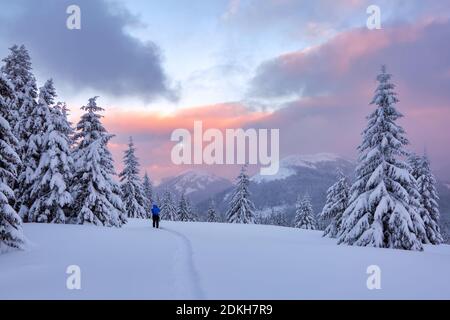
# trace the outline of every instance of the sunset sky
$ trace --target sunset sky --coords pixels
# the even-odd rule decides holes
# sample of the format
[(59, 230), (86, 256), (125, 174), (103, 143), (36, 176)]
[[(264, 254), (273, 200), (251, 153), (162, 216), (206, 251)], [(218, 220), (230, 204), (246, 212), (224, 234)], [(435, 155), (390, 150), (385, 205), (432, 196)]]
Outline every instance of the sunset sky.
[[(189, 0), (130, 0), (126, 1), (90, 0), (0, 0), (0, 57), (7, 56), (9, 47), (16, 43), (26, 45), (32, 57), (35, 74), (41, 86), (47, 78), (54, 78), (60, 100), (66, 101), (72, 111), (71, 120), (76, 122), (80, 114), (79, 108), (92, 96), (100, 95), (99, 104), (106, 108), (104, 121), (109, 131), (118, 135), (112, 140), (111, 148), (115, 156), (117, 168), (121, 169), (121, 156), (130, 135), (134, 137), (143, 169), (148, 171), (154, 182), (190, 168), (173, 166), (170, 159), (170, 133), (177, 128), (192, 129), (194, 120), (203, 120), (206, 128), (280, 128), (280, 156), (330, 152), (354, 159), (366, 116), (373, 107), (369, 106), (376, 85), (375, 78), (382, 64), (393, 74), (400, 100), (398, 108), (405, 116), (402, 123), (408, 133), (412, 150), (421, 152), (426, 148), (436, 173), (441, 180), (450, 181), (450, 1), (434, 0), (339, 0)], [(82, 30), (67, 30), (66, 25), (66, 9), (71, 3), (81, 7)], [(381, 6), (382, 30), (367, 30), (367, 7), (373, 4)], [(201, 167), (224, 177), (233, 177), (237, 172), (235, 167)]]

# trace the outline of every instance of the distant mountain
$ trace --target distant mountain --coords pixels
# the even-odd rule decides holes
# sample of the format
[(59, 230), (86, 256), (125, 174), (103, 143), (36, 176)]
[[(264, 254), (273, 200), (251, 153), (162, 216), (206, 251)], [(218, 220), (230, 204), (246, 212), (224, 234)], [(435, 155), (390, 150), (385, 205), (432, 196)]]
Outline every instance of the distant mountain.
[(165, 190), (168, 190), (178, 197), (183, 193), (188, 196), (192, 203), (196, 204), (203, 201), (207, 201), (210, 197), (232, 187), (232, 183), (228, 180), (210, 173), (198, 170), (190, 170), (192, 171), (187, 171), (175, 177), (163, 180), (161, 184), (156, 187), (155, 190), (159, 195), (163, 194)]
[[(316, 214), (320, 212), (325, 202), (327, 189), (335, 182), (337, 169), (339, 168), (347, 175), (351, 178), (354, 172), (355, 166), (354, 162), (334, 154), (323, 153), (315, 155), (293, 155), (281, 160), (279, 170), (276, 175), (264, 176), (258, 174), (250, 178), (250, 189), (253, 200), (258, 210), (262, 215), (266, 215), (272, 207), (277, 208), (282, 208), (288, 219), (292, 219), (295, 212), (295, 203), (298, 195), (303, 195), (307, 193), (311, 196), (314, 210)], [(231, 190), (225, 190), (214, 197), (220, 212), (226, 212)], [(207, 203), (200, 203), (198, 206), (201, 212), (205, 211), (207, 207)]]
[[(312, 200), (313, 208), (316, 215), (321, 212), (326, 200), (326, 191), (336, 180), (336, 171), (339, 167), (352, 181), (353, 179), (356, 162), (334, 154), (321, 153), (314, 155), (292, 155), (281, 160), (279, 172), (275, 175), (267, 176), (256, 175), (250, 178), (250, 191), (258, 212), (264, 216), (270, 213), (272, 208), (285, 213), (288, 219), (293, 219), (295, 212), (295, 202), (298, 195), (309, 194)], [(178, 198), (184, 190), (195, 206), (200, 216), (205, 216), (209, 205), (210, 197), (215, 200), (219, 214), (224, 215), (228, 207), (229, 198), (233, 189), (233, 184), (228, 180), (206, 172), (194, 170), (185, 172), (178, 176), (164, 180), (155, 190), (161, 195), (167, 189), (174, 193)], [(450, 242), (450, 182), (440, 182), (437, 176), (439, 182), (437, 187), (440, 197), (439, 201), (443, 228), (446, 237)]]

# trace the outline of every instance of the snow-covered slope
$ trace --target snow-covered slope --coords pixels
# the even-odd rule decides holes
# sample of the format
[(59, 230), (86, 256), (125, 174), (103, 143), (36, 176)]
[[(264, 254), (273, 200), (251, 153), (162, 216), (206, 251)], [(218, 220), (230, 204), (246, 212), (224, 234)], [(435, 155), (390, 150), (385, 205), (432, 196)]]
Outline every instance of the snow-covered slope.
[(176, 196), (180, 196), (184, 192), (190, 199), (193, 203), (197, 203), (201, 201), (206, 200), (213, 195), (231, 187), (232, 183), (228, 180), (217, 176), (213, 174), (198, 170), (190, 170), (192, 171), (187, 171), (175, 177), (164, 180), (160, 185), (156, 187), (156, 191), (161, 195), (166, 190), (173, 192)]
[[(322, 238), (320, 232), (270, 226), (166, 222), (162, 223), (163, 230), (151, 229), (149, 221), (133, 220), (123, 229), (111, 229), (86, 226), (26, 224), (24, 228), (31, 243), (27, 251), (8, 253), (0, 256), (0, 299), (38, 298), (43, 299), (281, 299), (450, 299), (450, 246), (426, 247), (424, 252), (409, 252), (396, 250), (337, 246), (333, 240)], [(68, 265), (78, 265), (81, 269), (81, 290), (67, 290), (66, 285)], [(375, 264), (381, 268), (381, 290), (368, 290), (366, 284), (368, 276), (367, 267)]]

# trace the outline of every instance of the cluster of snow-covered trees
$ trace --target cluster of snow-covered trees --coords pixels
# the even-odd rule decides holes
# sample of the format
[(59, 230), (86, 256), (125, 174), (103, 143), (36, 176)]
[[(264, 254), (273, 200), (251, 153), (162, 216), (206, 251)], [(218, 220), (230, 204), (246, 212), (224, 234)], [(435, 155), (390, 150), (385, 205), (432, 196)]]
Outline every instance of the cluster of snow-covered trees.
[(404, 130), (396, 121), (404, 116), (394, 107), (398, 100), (395, 90), (395, 86), (391, 81), (392, 76), (383, 68), (377, 78), (378, 84), (372, 104), (376, 109), (368, 116), (368, 125), (363, 134), (363, 140), (358, 149), (360, 154), (356, 171), (356, 178), (352, 186), (348, 186), (347, 180), (340, 172), (337, 182), (328, 190), (327, 202), (320, 217), (332, 220), (324, 232), (326, 236), (337, 238), (339, 244), (411, 250), (423, 250), (423, 244), (439, 244), (443, 242), (439, 227), (439, 211), (437, 201), (436, 182), (430, 168), (430, 164), (425, 154), (421, 157), (414, 155), (406, 149), (409, 143)]
[[(188, 197), (183, 193), (182, 193), (178, 202), (169, 190), (165, 190), (161, 202), (161, 219), (168, 221), (173, 221), (192, 222), (199, 221), (199, 218), (196, 213)], [(207, 218), (209, 222), (217, 222), (216, 217), (215, 208), (212, 202), (208, 212), (208, 216)], [(210, 218), (215, 220), (209, 221)]]
[(152, 192), (151, 182), (146, 174), (142, 185), (139, 176), (139, 164), (134, 154), (135, 149), (131, 140), (124, 157), (125, 167), (120, 175), (121, 185), (114, 180), (115, 172), (112, 156), (108, 148), (108, 143), (114, 135), (108, 133), (101, 121), (103, 109), (97, 105), (97, 97), (92, 98), (81, 109), (84, 113), (74, 129), (68, 119), (68, 109), (64, 103), (56, 102), (57, 94), (52, 80), (48, 80), (41, 88), (37, 89), (36, 80), (32, 72), (31, 59), (26, 47), (14, 45), (2, 63), (0, 75), (0, 252), (12, 248), (22, 248), (25, 241), (22, 230), (21, 222), (88, 224), (119, 227), (126, 223), (128, 217), (146, 218), (150, 211)]
[[(87, 224), (114, 227), (124, 226), (128, 218), (150, 218), (153, 199), (152, 184), (146, 172), (142, 180), (135, 146), (131, 137), (123, 158), (124, 167), (119, 176), (120, 183), (114, 179), (116, 174), (108, 143), (114, 135), (108, 133), (101, 121), (103, 109), (97, 105), (97, 97), (93, 97), (81, 109), (84, 113), (74, 128), (68, 120), (68, 109), (64, 103), (56, 102), (57, 95), (52, 79), (38, 89), (32, 70), (31, 60), (25, 46), (13, 46), (3, 62), (0, 73), (0, 251), (23, 247), (25, 240), (22, 230), (21, 222)], [(358, 149), (360, 154), (353, 184), (339, 170), (336, 183), (328, 190), (326, 203), (316, 222), (309, 195), (298, 197), (293, 227), (314, 230), (323, 227), (325, 236), (337, 239), (339, 244), (415, 250), (422, 250), (424, 244), (439, 244), (443, 242), (439, 226), (439, 213), (436, 183), (426, 156), (415, 156), (406, 149), (408, 142), (405, 131), (396, 121), (402, 117), (395, 106), (398, 101), (390, 75), (383, 66), (372, 104), (376, 108), (368, 117), (368, 124), (363, 133), (363, 140)], [(240, 173), (226, 213), (226, 221), (230, 223), (260, 223), (289, 226), (283, 213), (274, 211), (269, 218), (256, 217), (249, 190), (249, 177), (244, 166)], [(170, 221), (199, 221), (189, 200), (183, 193), (177, 204), (173, 195), (167, 190), (157, 202), (161, 207), (161, 218)], [(205, 219), (209, 222), (222, 221), (212, 200)]]
[[(368, 127), (364, 130), (362, 144), (358, 147), (359, 153), (358, 165), (355, 174), (356, 178), (351, 186), (342, 172), (338, 171), (336, 183), (328, 190), (326, 203), (318, 218), (319, 222), (325, 227), (324, 236), (338, 239), (338, 243), (342, 244), (411, 250), (422, 250), (424, 244), (439, 244), (443, 242), (439, 226), (438, 198), (435, 179), (430, 168), (430, 163), (426, 155), (419, 157), (406, 150), (409, 143), (405, 131), (397, 122), (403, 115), (395, 108), (398, 101), (390, 75), (384, 66), (377, 78), (378, 86), (371, 104), (375, 106), (375, 110), (368, 116)], [(238, 178), (236, 189), (232, 196), (227, 215), (229, 223), (255, 223), (254, 207), (248, 190), (249, 180), (244, 168)], [(296, 204), (296, 213), (293, 223), (293, 227), (314, 230), (318, 227), (308, 195), (299, 198)], [(273, 212), (269, 217), (256, 219), (260, 223), (278, 225), (286, 225), (282, 214)]]

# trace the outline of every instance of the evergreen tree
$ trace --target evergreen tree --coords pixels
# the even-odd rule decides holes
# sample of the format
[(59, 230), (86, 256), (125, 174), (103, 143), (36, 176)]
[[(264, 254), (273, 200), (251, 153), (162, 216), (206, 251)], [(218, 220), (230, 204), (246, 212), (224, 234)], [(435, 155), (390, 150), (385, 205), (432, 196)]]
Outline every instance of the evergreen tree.
[(192, 213), (191, 210), (190, 205), (187, 199), (184, 194), (182, 194), (179, 202), (178, 209), (178, 219), (179, 221), (188, 222), (193, 221)]
[(74, 201), (73, 211), (69, 222), (77, 224), (92, 224), (113, 227), (111, 226), (119, 227), (126, 222), (126, 213), (121, 198), (120, 186), (112, 179), (115, 174), (112, 156), (107, 146), (108, 142), (113, 136), (106, 131), (100, 120), (102, 116), (98, 113), (104, 110), (96, 104), (97, 97), (89, 99), (88, 105), (81, 108), (85, 112), (76, 127), (77, 131), (75, 138), (78, 142), (74, 152), (75, 172), (73, 189)]
[(9, 81), (14, 93), (12, 105), (7, 115), (9, 124), (19, 143), (14, 147), (21, 160), (17, 170), (18, 179), (15, 187), (16, 195), (16, 202), (15, 206), (21, 216), (26, 222), (29, 208), (32, 202), (30, 198), (30, 182), (31, 176), (36, 168), (39, 150), (33, 143), (38, 142), (36, 138), (42, 130), (41, 125), (42, 118), (35, 119), (36, 114), (35, 110), (36, 105), (37, 91), (36, 81), (32, 71), (31, 59), (27, 50), (23, 45), (21, 46), (14, 45), (10, 50), (10, 54), (3, 60), (4, 64), (1, 69), (1, 71)]
[(391, 75), (386, 72), (386, 68), (384, 66), (381, 73), (377, 78), (379, 84), (372, 103), (377, 108), (368, 116), (368, 126), (363, 133), (363, 141), (359, 148), (360, 153), (358, 166), (356, 170), (356, 180), (351, 189), (351, 196), (349, 202), (349, 206), (344, 213), (342, 223), (342, 231), (338, 243), (353, 245), (414, 250), (423, 250), (420, 238), (423, 231), (423, 222), (417, 211), (417, 205), (418, 197), (414, 179), (409, 172), (407, 164), (401, 158), (408, 155), (404, 148), (408, 143), (405, 132), (396, 122), (402, 115), (396, 110), (395, 105), (398, 101), (394, 85), (391, 81)]
[(145, 207), (146, 203), (142, 185), (139, 176), (139, 164), (138, 159), (135, 154), (135, 147), (132, 138), (130, 137), (128, 148), (125, 152), (123, 160), (124, 162), (124, 169), (119, 175), (122, 184), (121, 186), (123, 197), (123, 201), (129, 218), (145, 218), (149, 215)]
[(272, 208), (268, 223), (268, 224), (276, 226), (281, 226), (288, 227), (289, 225), (289, 223), (285, 215), (280, 211), (273, 208)]
[(186, 196), (186, 201), (187, 205), (188, 213), (191, 220), (189, 220), (195, 222), (200, 221), (200, 219), (197, 213), (197, 211), (192, 204), (189, 198), (187, 197)]
[(20, 204), (20, 208), (19, 213), (25, 222), (38, 222), (38, 218), (36, 214), (41, 214), (41, 222), (46, 222), (45, 216), (50, 213), (30, 211), (30, 208), (36, 203), (35, 209), (39, 209), (38, 199), (39, 181), (35, 181), (36, 177), (36, 172), (40, 162), (43, 158), (44, 146), (46, 138), (46, 131), (51, 119), (51, 115), (50, 106), (53, 105), (56, 94), (52, 79), (45, 83), (45, 85), (39, 89), (39, 96), (38, 103), (30, 111), (27, 118), (22, 118), (21, 122), (27, 129), (26, 133), (28, 136), (27, 140), (22, 140), (22, 144), (21, 148), (22, 154), (22, 169), (18, 178), (19, 183), (18, 194), (18, 200)]
[(168, 190), (166, 190), (163, 197), (161, 208), (161, 219), (163, 219), (169, 221), (177, 221), (178, 219), (178, 213), (171, 194)]
[(237, 179), (237, 185), (235, 190), (232, 196), (227, 214), (227, 219), (229, 223), (236, 223), (253, 224), (255, 215), (254, 213), (255, 207), (253, 203), (250, 198), (249, 185), (250, 181), (246, 171), (245, 165), (241, 170), (241, 172)]
[(294, 227), (302, 229), (315, 230), (317, 229), (317, 225), (315, 220), (310, 198), (307, 194), (302, 198), (298, 197), (296, 205), (296, 215), (294, 221)]
[(15, 201), (15, 195), (12, 189), (13, 184), (16, 180), (17, 168), (20, 163), (20, 159), (16, 152), (16, 148), (18, 142), (14, 135), (13, 131), (7, 119), (11, 117), (11, 110), (14, 97), (13, 88), (9, 85), (9, 81), (0, 73), (0, 253), (14, 248), (19, 249), (23, 248), (24, 242), (24, 238), (21, 224), (21, 220), (19, 216), (12, 206)]
[(420, 200), (419, 213), (424, 223), (425, 231), (425, 237), (422, 239), (423, 243), (436, 245), (443, 243), (443, 238), (440, 231), (439, 222), (440, 215), (438, 202), (439, 198), (436, 188), (436, 181), (434, 176), (431, 171), (430, 163), (426, 155), (420, 157), (416, 155), (412, 155), (409, 159), (410, 171), (412, 175), (416, 180), (418, 189), (420, 196)]
[(32, 137), (38, 140), (33, 144), (40, 148), (38, 165), (35, 171), (31, 176), (31, 190), (30, 194), (33, 201), (29, 211), (27, 220), (31, 222), (58, 223), (65, 223), (65, 218), (68, 211), (73, 200), (69, 191), (69, 187), (71, 183), (73, 164), (70, 147), (70, 134), (72, 130), (65, 114), (57, 106), (52, 106), (54, 101), (55, 93), (52, 80), (49, 80), (40, 91), (39, 101), (36, 108), (37, 116), (43, 118), (42, 128), (43, 132)]
[(8, 121), (19, 142), (19, 148), (26, 142), (29, 137), (28, 128), (25, 126), (27, 119), (36, 105), (37, 91), (36, 79), (32, 73), (32, 66), (31, 59), (27, 50), (24, 45), (20, 46), (15, 45), (10, 48), (10, 54), (3, 60), (4, 64), (1, 69), (1, 73), (3, 73), (10, 82), (14, 93), (13, 101), (11, 110), (8, 114)]
[(216, 213), (215, 204), (214, 200), (211, 199), (207, 214), (207, 222), (213, 223), (215, 222), (219, 222), (219, 219)]
[(144, 176), (143, 183), (143, 192), (145, 205), (144, 205), (146, 213), (147, 213), (150, 218), (151, 215), (151, 209), (153, 202), (153, 187), (150, 179), (147, 173), (147, 171)]
[(337, 182), (327, 190), (327, 198), (326, 203), (320, 216), (320, 218), (331, 222), (326, 228), (324, 232), (324, 236), (327, 236), (332, 238), (336, 238), (339, 234), (341, 228), (342, 218), (344, 212), (348, 206), (349, 194), (349, 187), (347, 179), (341, 170), (338, 170), (337, 175)]

